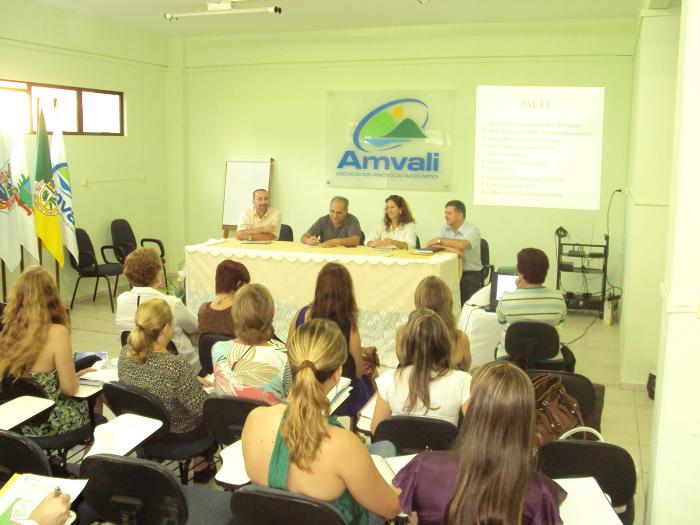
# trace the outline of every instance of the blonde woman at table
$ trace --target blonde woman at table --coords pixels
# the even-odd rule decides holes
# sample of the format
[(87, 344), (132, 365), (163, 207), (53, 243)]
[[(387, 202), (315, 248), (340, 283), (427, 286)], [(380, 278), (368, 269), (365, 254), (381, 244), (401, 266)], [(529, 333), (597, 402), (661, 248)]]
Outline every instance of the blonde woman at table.
[[(368, 523), (381, 523), (397, 515), (399, 511), (397, 491), (383, 479), (372, 462), (368, 449), (357, 436), (342, 427), (335, 417), (328, 414), (330, 407), (327, 395), (339, 382), (347, 353), (345, 338), (335, 323), (324, 319), (314, 319), (300, 326), (288, 343), (288, 355), (293, 377), (292, 387), (287, 404), (257, 408), (248, 415), (242, 433), (242, 448), (246, 471), (253, 482), (273, 488), (295, 492), (326, 501), (338, 510), (349, 525), (364, 525)], [(395, 452), (395, 448), (385, 441), (370, 446), (381, 444)], [(368, 511), (378, 516), (368, 516)]]
[(77, 374), (73, 359), (68, 319), (65, 307), (52, 276), (40, 266), (31, 266), (22, 273), (14, 283), (9, 293), (2, 320), (4, 327), (0, 335), (0, 377), (30, 378), (37, 382), (55, 402), (47, 422), (37, 425), (23, 425), (20, 433), (32, 436), (51, 436), (80, 428), (89, 423), (88, 402), (73, 398), (79, 387), (78, 376), (92, 369), (86, 369)]
[(467, 372), (452, 369), (450, 365), (450, 355), (452, 343), (448, 329), (441, 317), (434, 311), (424, 308), (412, 312), (404, 331), (402, 353), (403, 359), (398, 368), (387, 370), (377, 379), (378, 393), (371, 428), (373, 434), (380, 422), (392, 415), (424, 416), (444, 420), (457, 426), (460, 411), (464, 412), (469, 395), (471, 377)]
[(480, 368), (475, 372), (471, 385), (471, 394), (464, 419), (451, 450), (438, 452), (422, 452), (396, 475), (392, 483), (403, 490), (400, 496), (401, 508), (407, 513), (415, 512), (421, 525), (475, 525), (480, 524), (561, 525), (559, 507), (567, 493), (548, 477), (535, 471), (535, 398), (531, 381), (525, 372), (510, 363), (492, 362)]
[(385, 214), (383, 218), (371, 233), (369, 234), (366, 245), (372, 247), (392, 246), (398, 249), (408, 249), (415, 248), (416, 244), (416, 235), (415, 222), (407, 203), (403, 197), (396, 195), (390, 195), (385, 201)]
[[(428, 276), (421, 281), (417, 287), (414, 296), (415, 309), (427, 308), (436, 312), (444, 320), (452, 340), (451, 365), (465, 371), (469, 371), (471, 364), (470, 342), (468, 336), (456, 327), (456, 321), (453, 311), (453, 303), (451, 290), (443, 280), (436, 276)], [(405, 326), (400, 326), (396, 333), (396, 342), (397, 358), (401, 363), (401, 341)]]

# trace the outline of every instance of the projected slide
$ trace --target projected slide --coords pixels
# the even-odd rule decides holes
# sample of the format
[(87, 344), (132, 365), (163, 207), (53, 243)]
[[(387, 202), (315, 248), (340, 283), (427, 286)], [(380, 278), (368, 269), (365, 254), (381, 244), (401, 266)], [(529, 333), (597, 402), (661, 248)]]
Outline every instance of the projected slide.
[(474, 204), (599, 210), (604, 98), (604, 88), (593, 87), (477, 86), (474, 189)]

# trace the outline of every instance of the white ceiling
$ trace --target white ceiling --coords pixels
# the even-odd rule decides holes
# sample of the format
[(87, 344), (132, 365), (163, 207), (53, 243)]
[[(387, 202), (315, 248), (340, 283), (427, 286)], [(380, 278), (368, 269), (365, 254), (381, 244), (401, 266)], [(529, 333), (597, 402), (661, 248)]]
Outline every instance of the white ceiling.
[(149, 31), (174, 36), (241, 34), (312, 30), (486, 22), (497, 22), (624, 17), (636, 17), (640, 8), (650, 0), (425, 0), (425, 5), (415, 0), (248, 0), (237, 4), (242, 7), (280, 6), (284, 12), (280, 15), (264, 14), (228, 15), (185, 18), (171, 23), (164, 19), (164, 12), (206, 11), (206, 0), (32, 0), (33, 2), (60, 8), (76, 13), (104, 19)]

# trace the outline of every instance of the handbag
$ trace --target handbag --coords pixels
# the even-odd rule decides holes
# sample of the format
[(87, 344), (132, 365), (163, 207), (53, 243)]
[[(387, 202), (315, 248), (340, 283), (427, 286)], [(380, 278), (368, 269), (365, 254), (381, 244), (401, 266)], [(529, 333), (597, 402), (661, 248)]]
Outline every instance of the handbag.
[(583, 419), (580, 409), (576, 400), (568, 394), (560, 378), (551, 374), (542, 374), (532, 378), (535, 395), (536, 417), (536, 434), (538, 446), (557, 439), (565, 432), (579, 426), (583, 426)]

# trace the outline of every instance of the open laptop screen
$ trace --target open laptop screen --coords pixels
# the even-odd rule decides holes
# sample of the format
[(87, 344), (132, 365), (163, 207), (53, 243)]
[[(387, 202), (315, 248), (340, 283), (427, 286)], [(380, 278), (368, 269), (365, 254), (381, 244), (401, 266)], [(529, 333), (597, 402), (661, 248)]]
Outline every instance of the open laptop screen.
[(497, 282), (496, 297), (496, 301), (499, 301), (504, 291), (513, 291), (517, 289), (516, 284), (517, 275), (503, 274), (499, 273)]

